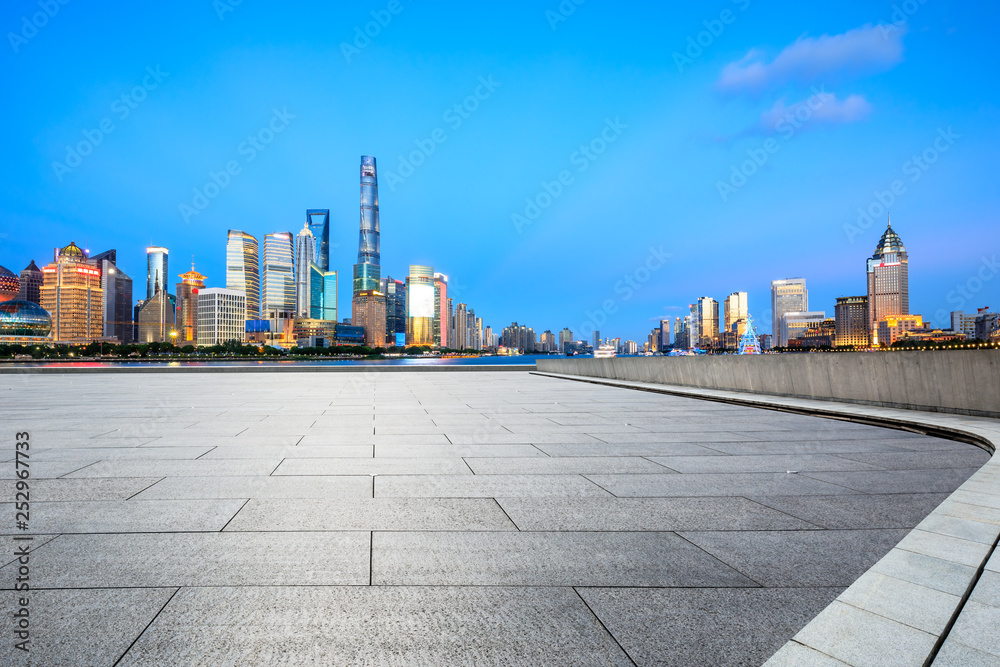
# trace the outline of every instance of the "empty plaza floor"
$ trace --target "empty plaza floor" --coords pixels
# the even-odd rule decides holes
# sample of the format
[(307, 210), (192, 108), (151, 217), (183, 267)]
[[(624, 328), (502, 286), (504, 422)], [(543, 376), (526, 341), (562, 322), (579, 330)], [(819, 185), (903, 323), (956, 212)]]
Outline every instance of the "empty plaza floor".
[[(760, 665), (882, 556), (989, 458), (971, 445), (858, 424), (513, 372), (469, 372), (149, 373), (5, 375), (0, 379), (2, 436), (0, 590), (4, 615), (0, 663), (18, 665), (188, 665), (468, 664), (523, 665)], [(21, 575), (14, 537), (30, 537), (30, 654), (14, 649), (12, 615), (24, 593), (13, 590)], [(17, 432), (30, 433), (30, 520), (26, 531), (15, 525)]]

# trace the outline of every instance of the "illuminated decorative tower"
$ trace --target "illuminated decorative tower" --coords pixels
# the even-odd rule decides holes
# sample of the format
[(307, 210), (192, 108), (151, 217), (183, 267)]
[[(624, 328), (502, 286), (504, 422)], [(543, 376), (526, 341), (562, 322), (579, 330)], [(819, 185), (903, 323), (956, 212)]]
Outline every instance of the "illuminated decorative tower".
[(901, 239), (891, 227), (890, 219), (886, 230), (879, 241), (874, 253), (867, 261), (868, 311), (869, 330), (873, 344), (878, 344), (877, 338), (878, 322), (889, 316), (909, 315), (908, 264), (908, 255)]
[(745, 328), (739, 339), (738, 350), (738, 354), (743, 355), (757, 355), (761, 354), (761, 350), (758, 335), (754, 326), (752, 317), (747, 314)]

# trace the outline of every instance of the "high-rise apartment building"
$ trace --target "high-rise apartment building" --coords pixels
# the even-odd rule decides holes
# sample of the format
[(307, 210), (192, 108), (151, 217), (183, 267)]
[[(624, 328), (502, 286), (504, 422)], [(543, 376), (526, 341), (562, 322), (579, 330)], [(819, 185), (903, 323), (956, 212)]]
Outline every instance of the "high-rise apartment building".
[(40, 289), (43, 283), (43, 274), (32, 259), (27, 267), (21, 271), (19, 277), (20, 283), (17, 299), (23, 300), (38, 304), (40, 303)]
[(223, 344), (232, 341), (243, 342), (245, 338), (245, 327), (247, 307), (245, 294), (241, 291), (221, 288), (208, 288), (198, 291), (198, 346), (209, 346)]
[(552, 331), (546, 330), (539, 336), (539, 346), (542, 352), (554, 352), (557, 348), (556, 336)]
[(205, 282), (206, 277), (195, 270), (193, 264), (191, 270), (179, 275), (182, 281), (175, 286), (177, 303), (176, 314), (176, 346), (198, 345), (198, 296), (201, 290), (205, 289)]
[(458, 346), (449, 339), (450, 321), (448, 306), (448, 277), (441, 273), (434, 273), (434, 320), (433, 325), (435, 344), (444, 348), (452, 347), (458, 349), (465, 349)]
[(434, 272), (432, 266), (410, 265), (406, 283), (407, 305), (407, 333), (406, 337), (407, 345), (423, 345), (432, 346), (434, 342), (433, 322), (434, 318)]
[(454, 339), (451, 345), (455, 349), (464, 350), (472, 347), (469, 337), (469, 311), (466, 303), (460, 303), (455, 306), (454, 319)]
[(242, 292), (245, 296), (245, 320), (260, 320), (260, 281), (258, 240), (253, 236), (240, 230), (228, 230), (226, 262), (226, 289)]
[(835, 308), (835, 319), (836, 333), (834, 345), (839, 347), (844, 346), (867, 347), (871, 342), (868, 317), (868, 301), (867, 296), (837, 297)]
[(134, 341), (133, 335), (134, 331), (132, 317), (133, 280), (116, 265), (116, 250), (110, 250), (91, 257), (89, 261), (101, 270), (101, 285), (103, 292), (103, 302), (102, 307), (104, 322), (104, 338), (116, 338), (119, 343), (127, 344)]
[(145, 299), (150, 299), (155, 295), (157, 282), (164, 290), (168, 279), (168, 249), (163, 247), (155, 246), (151, 246), (146, 248), (147, 256), (147, 287)]
[[(329, 260), (330, 230), (329, 219), (329, 209), (306, 209), (306, 217), (305, 228), (308, 229), (313, 240), (313, 247), (309, 261), (314, 261), (324, 271), (330, 271)], [(302, 257), (302, 251), (296, 247), (296, 258)]]
[(88, 262), (85, 253), (74, 242), (58, 251), (55, 261), (43, 268), (43, 283), (40, 289), (40, 306), (51, 315), (52, 323), (50, 336), (54, 342), (69, 343), (85, 343), (103, 337), (103, 290), (101, 286), (101, 270)]
[(780, 322), (782, 314), (794, 312), (805, 312), (809, 311), (808, 298), (808, 292), (805, 278), (792, 278), (772, 281), (771, 290), (772, 333), (776, 339), (780, 337)]
[(890, 222), (878, 243), (874, 253), (867, 261), (867, 272), (869, 324), (873, 345), (883, 342), (878, 339), (878, 322), (888, 317), (909, 314), (908, 265), (908, 254), (900, 238), (892, 228)]
[(659, 332), (658, 349), (663, 350), (671, 345), (671, 338), (670, 319), (661, 319), (660, 322)]
[(719, 304), (715, 299), (706, 296), (698, 298), (697, 305), (697, 312), (699, 331), (700, 335), (699, 342), (699, 347), (712, 347), (716, 338), (719, 336)]
[(274, 232), (264, 236), (262, 283), (263, 287), (262, 310), (264, 318), (270, 320), (290, 318), (294, 316), (296, 290), (294, 264), (293, 235), (289, 232)]
[(311, 297), (310, 278), (311, 273), (310, 266), (315, 263), (322, 271), (323, 269), (316, 260), (316, 242), (307, 220), (303, 228), (297, 235), (295, 241), (294, 265), (295, 277), (295, 317), (310, 318)]
[(560, 353), (566, 353), (568, 344), (573, 343), (573, 334), (571, 330), (565, 327), (559, 334), (558, 348)]

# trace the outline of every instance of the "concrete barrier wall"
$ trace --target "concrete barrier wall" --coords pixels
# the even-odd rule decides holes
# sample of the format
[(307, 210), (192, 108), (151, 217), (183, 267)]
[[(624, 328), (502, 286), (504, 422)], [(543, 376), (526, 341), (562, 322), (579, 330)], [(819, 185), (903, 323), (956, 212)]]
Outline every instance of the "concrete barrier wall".
[(538, 360), (537, 367), (541, 372), (765, 394), (990, 417), (1000, 417), (1000, 350), (944, 350), (871, 353), (831, 353), (746, 356), (636, 357), (605, 359), (552, 358)]

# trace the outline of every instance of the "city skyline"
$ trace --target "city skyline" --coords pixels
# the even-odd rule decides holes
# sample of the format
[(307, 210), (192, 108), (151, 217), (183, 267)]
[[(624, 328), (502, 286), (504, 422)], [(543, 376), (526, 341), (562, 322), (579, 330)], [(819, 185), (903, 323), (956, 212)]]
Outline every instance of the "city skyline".
[[(458, 17), (407, 4), (363, 49), (352, 45), (356, 32), (384, 7), (308, 8), (330, 39), (305, 46), (297, 19), (244, 3), (221, 16), (201, 3), (137, 9), (138, 17), (162, 26), (169, 40), (123, 30), (124, 16), (95, 17), (69, 6), (35, 37), (7, 53), (12, 63), (0, 76), (39, 104), (4, 111), (13, 129), (0, 199), (0, 263), (16, 273), (29, 263), (47, 264), (51, 247), (73, 241), (94, 251), (117, 247), (120, 266), (141, 291), (143, 249), (154, 243), (169, 248), (179, 268), (194, 262), (215, 286), (224, 284), (225, 258), (214, 244), (227, 229), (242, 229), (260, 239), (274, 230), (300, 230), (303, 207), (329, 208), (330, 265), (341, 273), (340, 310), (346, 313), (357, 220), (357, 155), (377, 155), (382, 173), (383, 273), (405, 275), (409, 264), (431, 265), (450, 275), (449, 297), (475, 304), (477, 313), (497, 328), (515, 320), (535, 327), (580, 330), (608, 299), (615, 305), (598, 328), (641, 341), (661, 319), (682, 315), (697, 296), (749, 292), (749, 310), (764, 331), (772, 327), (764, 312), (770, 280), (805, 275), (816, 307), (832, 314), (836, 298), (865, 293), (856, 258), (870, 254), (890, 212), (914, 257), (910, 310), (944, 327), (951, 311), (998, 305), (996, 193), (986, 169), (998, 147), (996, 91), (977, 84), (991, 75), (979, 50), (998, 8), (919, 5), (919, 11), (894, 18), (893, 8), (857, 2), (793, 13), (737, 1), (719, 9), (650, 7), (651, 21), (635, 21), (610, 7), (588, 4), (555, 21), (538, 7), (471, 8)], [(84, 34), (116, 44), (108, 56), (71, 58)], [(15, 5), (0, 12), (0, 22), (14, 31), (24, 10)], [(69, 155), (100, 130), (102, 140), (76, 159)], [(353, 90), (357, 96), (349, 105), (325, 90)], [(573, 289), (535, 293), (566, 279)]]

